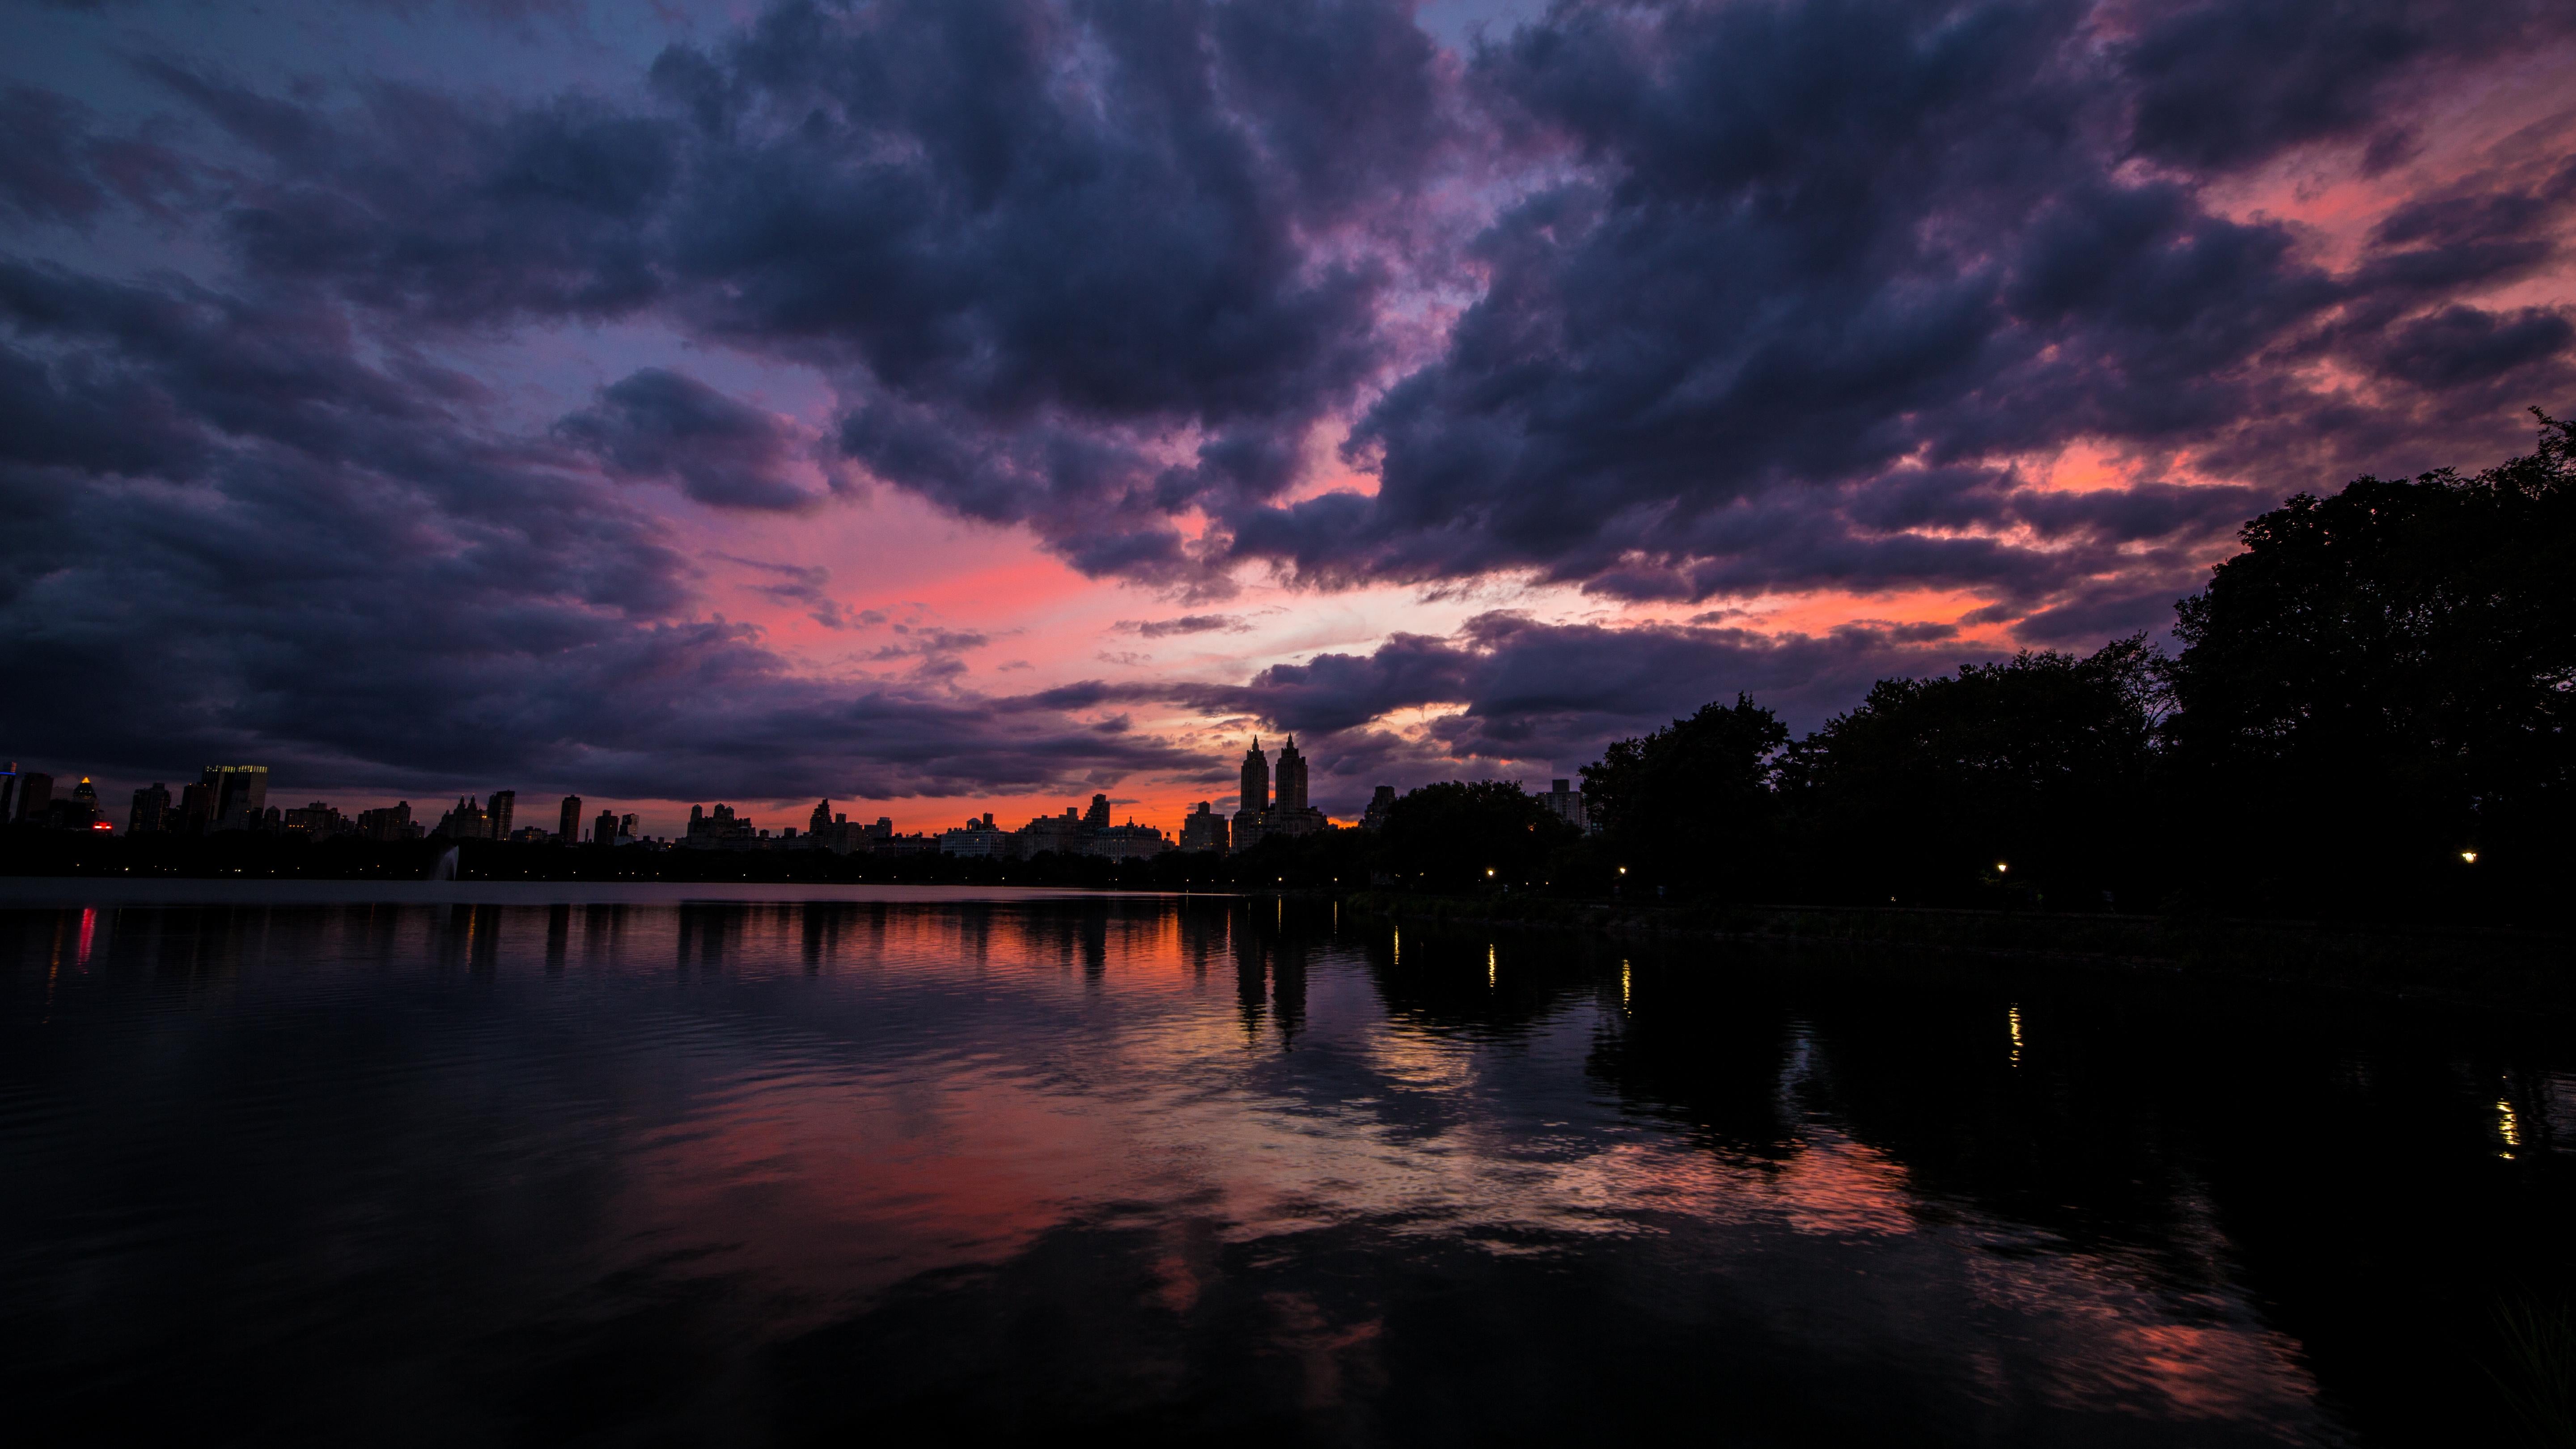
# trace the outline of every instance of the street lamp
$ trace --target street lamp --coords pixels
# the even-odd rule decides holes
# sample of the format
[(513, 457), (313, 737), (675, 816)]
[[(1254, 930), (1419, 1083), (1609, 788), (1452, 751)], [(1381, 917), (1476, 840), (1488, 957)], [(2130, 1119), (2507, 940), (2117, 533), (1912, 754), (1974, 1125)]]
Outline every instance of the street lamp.
[(2008, 863), (2000, 861), (1996, 863), (1995, 869), (1999, 874), (2008, 873), (2009, 868)]
[(2465, 863), (2474, 864), (2478, 858), (2478, 853), (2473, 850), (2465, 850), (2460, 853), (2460, 857)]

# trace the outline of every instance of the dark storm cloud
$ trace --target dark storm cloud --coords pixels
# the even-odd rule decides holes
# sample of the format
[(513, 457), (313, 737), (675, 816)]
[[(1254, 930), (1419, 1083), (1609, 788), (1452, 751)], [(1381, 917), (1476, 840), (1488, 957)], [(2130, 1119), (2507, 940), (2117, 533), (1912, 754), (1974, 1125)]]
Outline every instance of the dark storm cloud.
[[(799, 677), (751, 629), (702, 620), (699, 578), (635, 479), (735, 510), (816, 507), (847, 467), (971, 518), (1028, 528), (1077, 569), (1220, 598), (1228, 567), (1269, 563), (1312, 585), (1459, 581), (1513, 569), (1631, 601), (1819, 590), (1957, 590), (1987, 603), (1967, 620), (2073, 645), (2160, 623), (2238, 521), (2288, 491), (2499, 456), (2523, 442), (2522, 405), (2576, 396), (2576, 318), (2546, 296), (2494, 297), (2566, 266), (2576, 173), (2564, 136), (2534, 127), (2396, 208), (2343, 260), (2255, 210), (2222, 216), (2212, 196), (2303, 147), (2394, 176), (2434, 104), (2512, 59), (2576, 43), (2576, 9), (2521, 0), (2264, 0), (2172, 6), (2043, 0), (1562, 4), (1462, 56), (1441, 51), (1394, 0), (893, 0), (775, 5), (738, 30), (665, 51), (634, 87), (514, 100), (371, 81), (253, 84), (193, 55), (135, 62), (172, 115), (122, 130), (41, 89), (0, 100), (0, 249), (0, 647), (13, 740), (145, 765), (167, 750), (262, 754), (357, 783), (476, 769), (642, 794), (1033, 789), (1193, 763), (1096, 711), (1151, 700), (1308, 732), (1336, 781), (1438, 754), (1562, 760), (1744, 687), (1806, 719), (1946, 645), (1892, 625), (1770, 641), (1719, 622), (1620, 630), (1487, 617), (1462, 634), (1282, 665), (1241, 686), (1097, 686), (997, 703), (959, 685), (961, 645), (906, 636), (902, 679), (828, 685)], [(537, 330), (614, 323), (821, 373), (839, 400), (820, 441), (682, 374), (646, 366), (548, 428), (448, 359)], [(190, 276), (45, 264), (137, 217), (180, 239)], [(2063, 491), (2038, 469), (2079, 441), (2121, 462), (2113, 486)], [(1314, 492), (1314, 449), (1352, 419), (1344, 464), (1376, 473), (1375, 493)], [(764, 596), (847, 626), (820, 575), (754, 570)], [(522, 25), (552, 6), (480, 0), (475, 24)], [(1388, 710), (1445, 710), (1424, 734), (1391, 731)]]
[(97, 134), (86, 108), (67, 97), (35, 87), (15, 85), (0, 93), (0, 206), (30, 221), (86, 222), (118, 197), (156, 215), (166, 215), (165, 199), (192, 190), (191, 168), (175, 153), (140, 136), (115, 137)]
[(2428, 389), (2451, 389), (2564, 355), (2576, 329), (2562, 312), (2529, 307), (2502, 314), (2457, 304), (2390, 329), (2376, 359), (2381, 371)]
[(622, 479), (671, 481), (695, 500), (715, 507), (760, 510), (794, 510), (810, 507), (820, 498), (789, 475), (796, 453), (792, 433), (773, 416), (739, 402), (687, 376), (664, 369), (642, 369), (601, 390), (596, 403), (557, 422), (556, 435), (597, 456), (612, 475)]
[[(2070, 556), (2054, 539), (1938, 532), (2004, 522), (1992, 465), (2091, 438), (2146, 456), (2187, 449), (2259, 483), (2226, 504), (2339, 482), (2331, 470), (2497, 454), (2520, 430), (2504, 401), (2470, 390), (2481, 369), (2526, 368), (2515, 382), (2538, 397), (2576, 386), (2555, 310), (2489, 332), (2431, 321), (2441, 297), (2527, 272), (2552, 258), (2566, 172), (2475, 178), (2423, 214), (2395, 216), (2349, 275), (2304, 260), (2288, 227), (2215, 215), (2192, 177), (2129, 168), (2143, 154), (2173, 166), (2242, 167), (2307, 142), (2364, 145), (2395, 124), (2435, 71), (2576, 33), (2576, 13), (2557, 7), (2255, 5), (2127, 12), (2056, 3), (1564, 6), (1479, 55), (1476, 87), (1535, 146), (1552, 142), (1577, 162), (1573, 176), (1506, 209), (1473, 247), (1484, 287), (1438, 357), (1383, 395), (1360, 426), (1353, 456), (1380, 466), (1380, 491), (1232, 514), (1237, 548), (1325, 584), (1392, 577), (1433, 580), (1510, 567), (1635, 598), (1839, 585), (1959, 586), (2042, 600), (2128, 567), (2100, 550)], [(2321, 354), (2393, 372), (2414, 390), (2359, 426), (2295, 370)], [(2155, 503), (2205, 548), (2238, 520), (2158, 495)], [(2146, 523), (2091, 502), (2101, 539)], [(2235, 75), (2222, 104), (2194, 87)]]
[[(657, 519), (635, 508), (554, 439), (515, 436), (477, 411), (477, 388), (420, 385), (421, 360), (374, 357), (334, 311), (255, 301), (177, 283), (110, 283), (53, 268), (0, 263), (0, 511), (0, 677), (11, 680), (0, 722), (20, 758), (74, 762), (85, 772), (171, 779), (222, 756), (270, 761), (285, 789), (366, 788), (434, 795), (464, 787), (564, 788), (616, 796), (975, 793), (1098, 785), (1186, 760), (1167, 746), (1067, 716), (1020, 710), (1008, 720), (928, 666), (906, 680), (832, 685), (798, 677), (749, 627), (694, 621), (693, 576)], [(926, 667), (975, 641), (952, 633), (913, 631)], [(824, 576), (788, 570), (784, 589), (819, 599)]]
[(2458, 80), (2457, 67), (2566, 33), (2564, 11), (2546, 0), (2509, 0), (2463, 5), (2424, 4), (2417, 0), (2207, 0), (2199, 4), (2110, 7), (2106, 17), (2114, 28), (2134, 27), (2110, 46), (2120, 76), (2136, 88), (2131, 143), (2140, 154), (2194, 168), (2224, 168), (2259, 161), (2285, 147), (2320, 140), (2367, 137), (2373, 159), (2391, 159), (2405, 148), (2415, 108), (2430, 86)]
[[(164, 61), (160, 81), (277, 167), (236, 191), (222, 221), (249, 266), (415, 320), (465, 326), (650, 312), (732, 345), (823, 367), (845, 400), (834, 445), (858, 468), (972, 518), (1031, 527), (1077, 569), (1224, 594), (1223, 566), (1265, 560), (1319, 585), (1526, 570), (1621, 597), (1692, 597), (1862, 582), (1983, 589), (2053, 607), (2126, 566), (2047, 536), (1941, 534), (1944, 512), (2000, 528), (1982, 476), (2086, 438), (2150, 458), (2181, 451), (2272, 496), (2333, 481), (2318, 470), (2424, 466), (2502, 447), (2518, 416), (2496, 382), (2543, 397), (2576, 385), (2562, 315), (2547, 307), (2466, 336), (2459, 294), (2551, 264), (2576, 171), (2564, 155), (2459, 180), (2392, 215), (2345, 273), (2306, 261), (2289, 227), (2213, 213), (2201, 184), (2304, 146), (2385, 147), (2480, 66), (2576, 35), (2564, 6), (2286, 0), (2165, 7), (2026, 0), (1560, 6), (1462, 58), (1443, 55), (1398, 6), (1366, 0), (1239, 4), (896, 0), (874, 5), (779, 4), (727, 39), (668, 49), (651, 68), (652, 112), (575, 99), (502, 110), (382, 85), (349, 106), (273, 97)], [(1377, 494), (1278, 499), (1306, 476), (1312, 427), (1360, 407), (1350, 458), (1381, 473)], [(1409, 372), (1387, 310), (1463, 284), (1474, 296), (1436, 354)], [(1425, 219), (1471, 178), (1505, 203), (1462, 255)], [(2374, 422), (2303, 380), (2321, 359), (2389, 379)], [(735, 504), (784, 501), (774, 474), (698, 473), (698, 490)], [(28, 194), (84, 198), (70, 163), (38, 161)], [(2205, 517), (2177, 547), (2210, 547), (2231, 521)]]
[(259, 275), (327, 286), (360, 305), (458, 327), (658, 309), (714, 339), (816, 364), (836, 376), (850, 405), (839, 442), (853, 463), (970, 517), (1031, 527), (1087, 572), (1169, 579), (1196, 572), (1169, 517), (1197, 506), (1265, 500), (1297, 478), (1297, 443), (1316, 420), (1347, 406), (1385, 358), (1374, 320), (1391, 268), (1370, 239), (1411, 226), (1410, 188), (1446, 154), (1445, 60), (1399, 7), (1370, 0), (1060, 6), (1033, 0), (898, 0), (873, 6), (782, 3), (726, 42), (668, 50), (651, 68), (661, 112), (629, 115), (576, 99), (504, 112), (398, 86), (371, 87), (354, 107), (282, 100), (169, 61), (148, 66), (165, 87), (274, 163), (223, 214), (236, 252)]

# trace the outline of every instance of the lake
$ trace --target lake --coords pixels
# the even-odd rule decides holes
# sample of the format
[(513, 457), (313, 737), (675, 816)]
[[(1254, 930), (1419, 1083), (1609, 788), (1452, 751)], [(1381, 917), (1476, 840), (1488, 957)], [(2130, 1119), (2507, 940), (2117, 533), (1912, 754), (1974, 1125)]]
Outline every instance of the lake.
[(1405, 1444), (1614, 1441), (1654, 1432), (1730, 1444), (2209, 1445), (2506, 1442), (2555, 1361), (2517, 1358), (2515, 1324), (2567, 1311), (2576, 1189), (2576, 1052), (2547, 1024), (2406, 1003), (2139, 972), (1695, 946), (1651, 955), (1574, 937), (1436, 933), (1345, 915), (1330, 902), (891, 889), (15, 882), (0, 890), (0, 1325), (13, 1418), (74, 1442), (735, 1444), (937, 1440)]

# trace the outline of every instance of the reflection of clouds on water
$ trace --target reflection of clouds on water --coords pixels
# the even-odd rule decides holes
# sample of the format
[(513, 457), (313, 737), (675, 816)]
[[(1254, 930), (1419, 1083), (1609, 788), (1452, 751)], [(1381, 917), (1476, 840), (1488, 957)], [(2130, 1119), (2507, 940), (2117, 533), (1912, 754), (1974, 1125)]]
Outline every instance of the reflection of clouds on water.
[[(1204, 1231), (1217, 1243), (1254, 1246), (1345, 1232), (1478, 1243), (1490, 1254), (1583, 1254), (1585, 1242), (1661, 1238), (1699, 1274), (1772, 1305), (1775, 1331), (1836, 1353), (1888, 1353), (1945, 1363), (2003, 1400), (2034, 1394), (2068, 1407), (2306, 1422), (2314, 1388), (2289, 1345), (2226, 1291), (2146, 1287), (2171, 1273), (1916, 1194), (1902, 1164), (1802, 1109), (1822, 1070), (1811, 1026), (1792, 1021), (1774, 1087), (1797, 1144), (1778, 1158), (1720, 1154), (1626, 1122), (1598, 1101), (1552, 1102), (1554, 1129), (1532, 1136), (1475, 1109), (1527, 1042), (1376, 1019), (1315, 1024), (1306, 1047), (1340, 1072), (1334, 1100), (1248, 1079), (1231, 980), (1207, 978), (1205, 955), (1266, 949), (1228, 922), (1185, 931), (1170, 917), (1106, 926), (1119, 1006), (1107, 1017), (1051, 1024), (1073, 1034), (1029, 1058), (965, 1060), (928, 1050), (903, 1069), (762, 1075), (707, 1092), (692, 1123), (637, 1157), (620, 1213), (639, 1237), (660, 1237), (712, 1219), (743, 1226), (726, 1264), (856, 1303), (894, 1282), (947, 1266), (1005, 1260), (1062, 1225), (1139, 1212), (1162, 1240)], [(864, 962), (826, 961), (893, 991), (961, 980), (1060, 1010), (1062, 972), (1080, 967), (1082, 941), (1048, 925), (929, 919), (891, 922)], [(1317, 1384), (1334, 1381), (1333, 1355), (1376, 1334), (1375, 1322), (1328, 1322), (1314, 1301), (1275, 1294), (1283, 1336)], [(1183, 1312), (1219, 1268), (1187, 1253), (1158, 1254), (1156, 1295)], [(757, 974), (786, 924), (752, 919), (731, 939), (730, 969)], [(1782, 1259), (1814, 1271), (1783, 1283)], [(1580, 1006), (1564, 1031), (1589, 1036)]]
[[(907, 1315), (1001, 1313), (1021, 1294), (1061, 1294), (1148, 1341), (1133, 1372), (1155, 1393), (1189, 1377), (1193, 1337), (1233, 1334), (1275, 1362), (1287, 1401), (1310, 1409), (1390, 1392), (1432, 1300), (1473, 1319), (1496, 1293), (1563, 1292), (1585, 1312), (1684, 1344), (1720, 1330), (1820, 1375), (1894, 1375), (1974, 1408), (1980, 1434), (2010, 1438), (2044, 1413), (2310, 1438), (2323, 1422), (2302, 1348), (2255, 1311), (2213, 1194), (2187, 1182), (2118, 1233), (2050, 1226), (1896, 1129), (1886, 1094), (1933, 1098), (1935, 1123), (1982, 1150), (2048, 1117), (2070, 1020), (2029, 999), (1963, 1008), (1958, 1055), (1992, 1077), (1946, 1079), (1854, 1032), (1849, 998), (1796, 1008), (1710, 973), (1705, 996), (1675, 996), (1669, 975), (1612, 956), (1592, 976), (1559, 949), (1422, 939), (1330, 934), (1272, 904), (1128, 902), (1018, 906), (744, 903), (97, 913), (90, 974), (59, 989), (72, 1017), (95, 994), (148, 983), (155, 1011), (261, 1023), (319, 1010), (377, 1023), (387, 1045), (328, 1081), (387, 1122), (499, 1124), (468, 1182), (488, 1233), (544, 1222), (565, 1299), (719, 1285), (746, 1338), (911, 1332)], [(2564, 1149), (2570, 1077), (2533, 1073), (2482, 1086), (2465, 1132), (2492, 1131), (2507, 1150)], [(303, 1195), (347, 1216), (344, 1180), (321, 1173)], [(1910, 1039), (1946, 1029), (1884, 1006), (1884, 1029)], [(385, 1192), (359, 1214), (399, 1221), (403, 1203)], [(2322, 1080), (2362, 1079), (2329, 1057)]]

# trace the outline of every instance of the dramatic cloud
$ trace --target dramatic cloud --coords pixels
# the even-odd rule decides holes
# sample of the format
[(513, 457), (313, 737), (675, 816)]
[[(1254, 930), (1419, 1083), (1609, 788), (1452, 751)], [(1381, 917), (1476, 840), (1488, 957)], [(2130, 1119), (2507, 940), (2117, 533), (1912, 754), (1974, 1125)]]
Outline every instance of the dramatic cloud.
[(799, 486), (788, 473), (793, 453), (790, 432), (771, 416), (729, 398), (688, 377), (662, 369), (644, 369), (602, 390), (597, 405), (561, 419), (556, 434), (599, 457), (613, 475), (625, 479), (670, 480), (695, 500), (715, 507), (794, 510), (812, 505), (820, 496)]
[[(1574, 176), (1507, 209), (1473, 247), (1487, 282), (1440, 356), (1383, 395), (1352, 444), (1379, 461), (1380, 489), (1237, 515), (1238, 546), (1326, 583), (1526, 569), (1623, 597), (1695, 598), (1859, 581), (1979, 589), (2014, 604), (2140, 592), (2128, 549), (2161, 538), (2203, 548), (2233, 520), (2153, 485), (2085, 497), (2081, 544), (2015, 534), (1986, 512), (2022, 461), (2087, 441), (2147, 458), (2200, 453), (2202, 470), (2250, 479), (2263, 496), (2336, 482), (2329, 471), (2497, 452), (2507, 400), (2480, 384), (2511, 371), (2526, 401), (2571, 390), (2564, 303), (2499, 318), (2442, 300), (2558, 261), (2568, 194), (2564, 166), (2535, 185), (2504, 177), (2441, 203), (2450, 214), (2395, 219), (2354, 268), (2339, 274), (2304, 256), (2292, 227), (2213, 211), (2207, 183), (2301, 143), (2379, 144), (2414, 120), (2404, 107), (2436, 78), (2509, 45), (2567, 44), (2576, 14), (2557, 7), (2255, 5), (2124, 13), (2064, 4), (1828, 4), (1565, 8), (1480, 55), (1475, 81), (1501, 115), (1576, 159)], [(2381, 426), (2355, 428), (2356, 401), (2317, 368), (2385, 376)]]
[[(2576, 101), (2512, 78), (2576, 51), (2576, 10), (2542, 0), (1727, 0), (1560, 4), (1459, 50), (1434, 41), (1399, 0), (801, 0), (669, 26), (677, 41), (605, 82), (392, 81), (341, 55), (257, 73), (149, 41), (161, 12), (140, 0), (102, 20), (81, 96), (18, 83), (0, 105), (0, 656), (12, 748), (143, 766), (180, 750), (271, 758), (354, 783), (492, 774), (654, 794), (1057, 790), (1146, 770), (1208, 778), (1206, 750), (1177, 732), (1231, 719), (1300, 730), (1332, 782), (1586, 756), (1603, 741), (1746, 688), (1811, 723), (1883, 673), (2159, 626), (2251, 512), (2353, 474), (2492, 462), (2527, 438), (2523, 407), (2576, 408), (2569, 238), (2576, 225)], [(1021, 620), (939, 620), (854, 591), (916, 561), (823, 554), (822, 522), (892, 498), (985, 546), (1005, 534), (1102, 583), (1159, 592), (1171, 618), (1079, 614), (1079, 660), (1104, 630), (1247, 650), (1234, 680), (979, 689), (970, 658)], [(1261, 610), (1213, 601), (1280, 582), (1316, 595), (1405, 583), (1441, 599), (1519, 586), (1607, 621), (1343, 619), (1251, 655)], [(384, 4), (368, 22), (572, 36), (583, 12), (541, 0)], [(1939, 620), (1754, 632), (1755, 596), (1870, 613), (1888, 598), (1938, 599)], [(986, 600), (1041, 586), (999, 564), (949, 592)], [(1621, 625), (1665, 606), (1702, 623)]]
[[(551, 442), (514, 437), (485, 420), (468, 385), (425, 386), (420, 362), (374, 366), (329, 314), (275, 309), (216, 294), (115, 285), (43, 268), (0, 266), (0, 321), (16, 344), (0, 350), (0, 505), (14, 525), (0, 532), (0, 670), (13, 680), (6, 717), (13, 745), (147, 778), (223, 757), (271, 762), (283, 776), (437, 795), (464, 780), (632, 797), (794, 795), (825, 787), (878, 797), (1100, 787), (1136, 772), (1195, 767), (1200, 761), (1155, 740), (1101, 731), (1094, 721), (1017, 712), (1004, 728), (976, 695), (946, 687), (936, 664), (981, 638), (896, 625), (925, 667), (900, 680), (832, 684), (800, 676), (747, 626), (692, 621), (692, 577), (665, 525), (557, 457)], [(819, 603), (826, 576), (788, 568), (782, 589)]]

